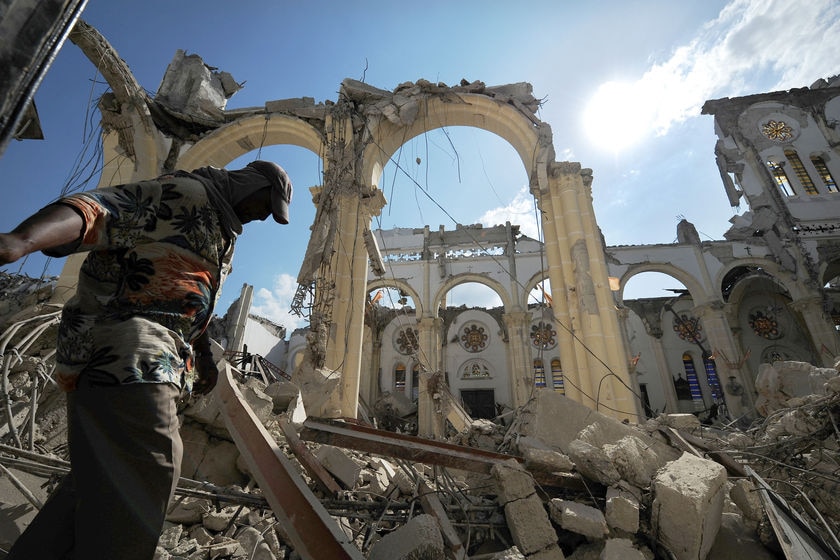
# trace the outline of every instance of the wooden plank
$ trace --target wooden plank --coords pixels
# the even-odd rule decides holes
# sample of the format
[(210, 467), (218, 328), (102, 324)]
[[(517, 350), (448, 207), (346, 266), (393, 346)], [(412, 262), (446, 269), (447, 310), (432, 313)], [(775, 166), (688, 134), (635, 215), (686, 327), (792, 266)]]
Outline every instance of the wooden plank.
[(309, 560), (340, 559), (363, 560), (364, 556), (353, 544), (306, 485), (291, 463), (283, 454), (264, 427), (247, 405), (231, 375), (231, 366), (225, 362), (215, 391), (222, 403), (222, 412), (227, 427), (276, 517), (287, 533), (296, 552), (303, 558)]

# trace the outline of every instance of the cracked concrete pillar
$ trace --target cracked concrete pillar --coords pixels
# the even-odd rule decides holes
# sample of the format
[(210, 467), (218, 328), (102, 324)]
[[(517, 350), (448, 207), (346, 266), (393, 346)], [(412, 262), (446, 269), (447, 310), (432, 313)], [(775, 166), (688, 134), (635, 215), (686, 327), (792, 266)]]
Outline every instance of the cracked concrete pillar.
[(792, 302), (790, 306), (802, 319), (819, 357), (820, 367), (832, 367), (837, 357), (836, 353), (840, 347), (840, 340), (832, 322), (826, 315), (821, 297), (817, 296)]
[(440, 403), (434, 403), (433, 394), (429, 390), (429, 382), (436, 372), (442, 372), (441, 355), (441, 340), (442, 318), (427, 316), (420, 319), (418, 323), (418, 339), (419, 345), (418, 358), (421, 364), (420, 386), (418, 393), (418, 433), (422, 436), (443, 436), (443, 417), (438, 411)]
[(336, 237), (341, 240), (341, 249), (333, 253), (330, 264), (334, 281), (332, 312), (324, 365), (329, 369), (341, 372), (339, 387), (339, 406), (342, 416), (353, 418), (357, 417), (361, 370), (361, 357), (364, 328), (364, 310), (366, 298), (368, 263), (368, 254), (364, 244), (363, 231), (370, 226), (372, 216), (378, 215), (385, 203), (380, 191), (374, 190), (371, 196), (363, 198), (359, 192), (342, 188), (336, 195), (337, 201), (337, 222)]
[[(736, 363), (729, 363), (727, 359), (733, 360), (744, 354), (739, 348), (734, 338), (724, 311), (723, 304), (716, 302), (695, 306), (692, 312), (701, 319), (704, 328), (707, 334), (711, 352), (715, 357), (715, 364), (720, 382), (724, 392), (726, 404), (733, 418), (749, 413), (754, 409), (754, 385), (748, 369), (744, 366), (738, 367)], [(739, 394), (734, 394), (732, 388), (738, 386), (732, 384), (733, 377), (742, 390)]]
[(529, 330), (531, 319), (530, 314), (525, 312), (504, 313), (503, 319), (509, 338), (509, 349), (508, 353), (512, 402), (514, 408), (527, 404), (533, 385), (532, 381), (533, 371), (529, 341)]
[[(613, 296), (610, 290), (603, 244), (595, 220), (588, 188), (591, 175), (576, 162), (553, 162), (537, 189), (546, 237), (545, 247), (556, 317), (564, 326), (557, 331), (567, 378), (566, 395), (593, 408), (603, 407), (605, 413), (621, 419), (638, 420), (637, 408), (628, 371), (628, 356), (620, 330)], [(574, 360), (567, 368), (570, 357)]]

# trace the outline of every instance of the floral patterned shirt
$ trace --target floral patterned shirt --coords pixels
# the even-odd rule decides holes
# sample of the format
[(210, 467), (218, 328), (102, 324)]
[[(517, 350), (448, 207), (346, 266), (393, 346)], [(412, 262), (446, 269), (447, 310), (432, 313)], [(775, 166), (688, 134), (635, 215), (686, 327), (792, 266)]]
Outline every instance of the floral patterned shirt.
[(232, 258), (234, 239), (227, 239), (201, 182), (189, 177), (164, 176), (158, 179), (80, 193), (62, 199), (57, 203), (72, 206), (83, 216), (84, 224), (79, 245), (71, 249), (48, 252), (52, 256), (90, 250), (80, 270), (77, 293), (64, 307), (57, 342), (57, 380), (66, 391), (75, 387), (80, 375), (93, 385), (110, 385), (134, 383), (170, 383), (190, 387), (192, 380), (191, 342), (201, 334), (209, 321), (218, 290)]

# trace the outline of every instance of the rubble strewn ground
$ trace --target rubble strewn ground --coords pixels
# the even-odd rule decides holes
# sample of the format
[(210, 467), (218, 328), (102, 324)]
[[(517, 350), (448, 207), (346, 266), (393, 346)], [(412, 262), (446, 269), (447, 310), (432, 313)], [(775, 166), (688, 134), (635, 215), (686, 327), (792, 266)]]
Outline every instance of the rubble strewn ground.
[[(776, 363), (777, 381), (791, 375), (809, 375), (812, 394), (796, 397), (778, 393), (768, 400), (768, 414), (743, 428), (730, 424), (702, 425), (695, 415), (663, 415), (639, 425), (622, 423), (548, 390), (536, 390), (527, 406), (496, 421), (475, 420), (467, 430), (451, 435), (448, 441), (468, 449), (509, 456), (484, 473), (296, 439), (304, 414), (298, 388), (285, 380), (268, 384), (245, 374), (239, 380), (240, 391), (277, 446), (363, 558), (398, 560), (447, 558), (498, 559), (728, 559), (795, 558), (800, 546), (818, 550), (827, 558), (837, 557), (840, 520), (840, 429), (840, 376), (787, 363)], [(242, 559), (276, 560), (298, 558), (285, 527), (274, 515), (225, 426), (219, 402), (213, 394), (183, 406), (182, 434), (185, 444), (183, 478), (171, 506), (156, 558), (185, 560)], [(67, 470), (63, 417), (63, 395), (48, 381), (52, 325), (43, 313), (33, 315), (27, 329), (42, 329), (41, 342), (27, 347), (25, 355), (10, 351), (27, 340), (23, 334), (4, 335), (2, 443), (0, 450), (0, 548), (6, 549), (35, 511), (51, 484)], [(377, 426), (403, 431), (416, 425), (416, 408), (401, 395), (387, 395), (368, 412)], [(301, 462), (302, 445), (337, 484), (330, 490)], [(789, 515), (802, 518), (796, 535), (779, 523)]]

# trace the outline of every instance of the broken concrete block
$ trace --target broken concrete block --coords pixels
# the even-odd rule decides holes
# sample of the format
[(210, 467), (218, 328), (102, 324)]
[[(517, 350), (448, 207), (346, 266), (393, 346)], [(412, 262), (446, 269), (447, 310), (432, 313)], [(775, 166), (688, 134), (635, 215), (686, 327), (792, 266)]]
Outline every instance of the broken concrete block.
[(535, 553), (553, 547), (557, 547), (557, 535), (550, 521), (542, 501), (535, 493), (526, 498), (506, 503), (504, 507), (506, 522), (514, 542), (521, 552), (529, 557)]
[(760, 521), (764, 515), (764, 510), (759, 496), (754, 485), (750, 480), (744, 479), (740, 479), (735, 482), (730, 490), (729, 495), (740, 511), (746, 518), (755, 521)]
[(274, 404), (272, 399), (264, 393), (263, 388), (264, 390), (267, 385), (252, 377), (247, 379), (244, 385), (240, 385), (240, 390), (248, 405), (262, 424), (266, 424), (272, 417)]
[(368, 556), (368, 560), (412, 560), (416, 559), (431, 560), (442, 560), (446, 558), (443, 540), (438, 524), (433, 516), (426, 514), (421, 514), (412, 518), (402, 527), (386, 535), (372, 547)]
[(195, 539), (186, 539), (179, 542), (174, 548), (169, 551), (173, 559), (174, 558), (186, 558), (190, 560), (201, 557), (203, 553), (199, 544)]
[(525, 556), (520, 552), (516, 546), (514, 546), (509, 549), (494, 554), (491, 560), (526, 560)]
[(577, 471), (586, 478), (596, 481), (608, 486), (615, 484), (621, 479), (621, 476), (604, 451), (580, 440), (573, 440), (567, 446), (567, 452), (569, 457), (574, 463)]
[(252, 527), (245, 527), (235, 537), (246, 554), (246, 558), (250, 560), (276, 560), (268, 544), (259, 531)]
[(162, 531), (158, 541), (158, 546), (160, 546), (167, 550), (170, 550), (176, 547), (183, 533), (183, 526), (179, 524), (166, 523)]
[(514, 459), (509, 459), (503, 463), (495, 464), (491, 470), (491, 475), (497, 483), (499, 494), (498, 498), (500, 505), (504, 505), (510, 502), (526, 498), (535, 494), (535, 490), (533, 477)]
[(603, 514), (599, 509), (572, 501), (555, 498), (549, 502), (550, 518), (565, 530), (583, 535), (592, 540), (603, 539), (608, 533), (606, 521)]
[(633, 534), (639, 530), (640, 507), (639, 501), (631, 494), (615, 488), (608, 488), (606, 496), (605, 518), (609, 528)]
[(656, 455), (640, 438), (633, 436), (626, 436), (614, 444), (607, 444), (603, 446), (603, 450), (623, 479), (641, 489), (649, 488), (651, 479), (662, 465)]
[(639, 550), (635, 548), (631, 540), (622, 538), (607, 539), (599, 560), (646, 560), (645, 555)]
[(222, 531), (227, 528), (237, 513), (238, 507), (227, 506), (219, 510), (211, 510), (204, 514), (202, 518), (202, 525), (207, 529), (211, 531), (218, 532)]
[(345, 488), (351, 489), (355, 487), (362, 467), (349, 457), (339, 448), (327, 445), (323, 445), (315, 450), (314, 454), (323, 467), (341, 482)]
[(211, 509), (211, 505), (209, 500), (190, 497), (185, 497), (182, 499), (178, 499), (171, 507), (166, 516), (166, 520), (172, 523), (191, 525), (201, 522), (203, 515)]
[(654, 538), (678, 560), (694, 560), (706, 558), (720, 527), (727, 477), (724, 467), (715, 462), (685, 453), (677, 460), (670, 462), (657, 473), (653, 483), (654, 498), (651, 517)]
[(279, 414), (288, 409), (291, 402), (300, 395), (300, 391), (296, 385), (290, 382), (281, 381), (268, 384), (263, 391), (273, 402), (273, 414)]
[(656, 418), (661, 424), (678, 430), (682, 430), (692, 432), (701, 428), (701, 424), (699, 418), (693, 414), (683, 413), (661, 414)]
[(525, 461), (525, 466), (529, 471), (552, 472), (571, 472), (574, 468), (574, 464), (569, 457), (559, 452), (545, 449), (526, 448), (523, 454)]

